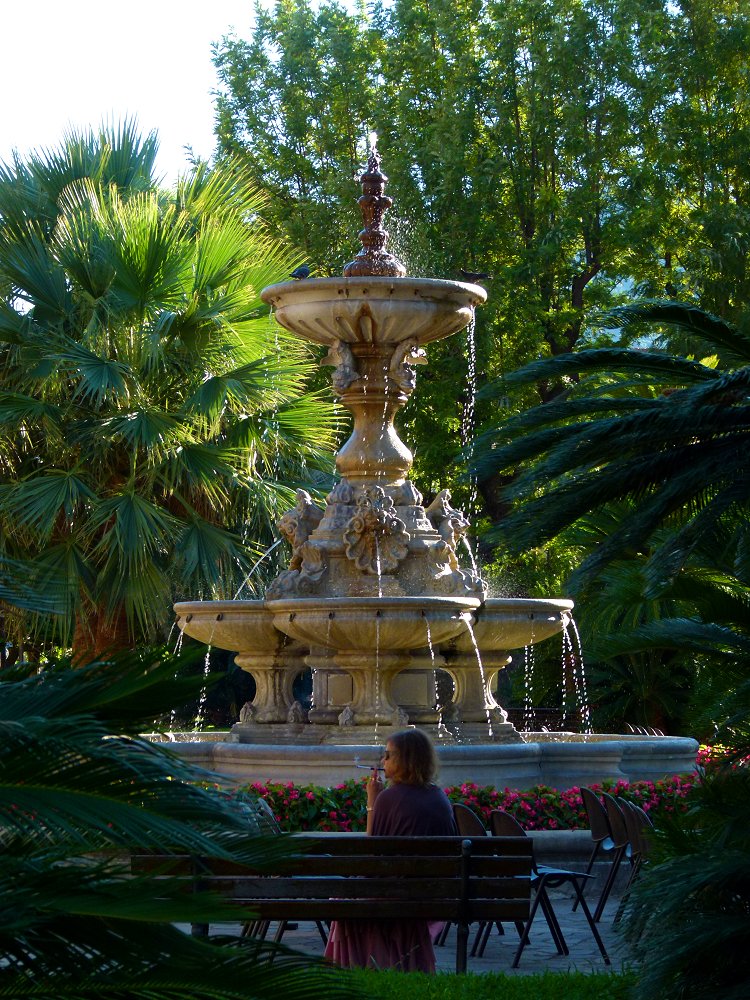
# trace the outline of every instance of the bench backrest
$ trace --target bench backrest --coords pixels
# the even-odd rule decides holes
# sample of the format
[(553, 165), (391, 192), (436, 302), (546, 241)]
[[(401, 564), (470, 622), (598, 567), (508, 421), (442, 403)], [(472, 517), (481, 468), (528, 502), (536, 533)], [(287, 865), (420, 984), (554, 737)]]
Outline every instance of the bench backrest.
[(420, 917), (468, 922), (493, 919), (521, 920), (528, 916), (532, 859), (532, 841), (525, 837), (492, 838), (430, 837), (371, 837), (364, 835), (331, 835), (324, 838), (295, 837), (288, 840), (292, 855), (274, 861), (272, 872), (261, 872), (233, 862), (177, 856), (173, 857), (139, 856), (133, 858), (133, 871), (191, 878), (199, 889), (220, 892), (248, 906), (280, 914), (287, 902), (300, 918), (320, 913), (326, 908), (336, 916)]

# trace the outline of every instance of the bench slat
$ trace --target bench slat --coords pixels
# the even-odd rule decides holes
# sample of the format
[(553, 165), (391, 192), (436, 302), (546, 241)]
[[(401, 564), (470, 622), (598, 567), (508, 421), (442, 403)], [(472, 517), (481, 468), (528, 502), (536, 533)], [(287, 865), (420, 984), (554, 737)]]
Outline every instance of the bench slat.
[(359, 899), (343, 900), (260, 900), (234, 900), (260, 919), (277, 920), (285, 919), (300, 920), (391, 919), (395, 920), (418, 919), (433, 921), (449, 920), (457, 922), (467, 917), (469, 923), (481, 920), (526, 921), (529, 913), (528, 899), (501, 899), (490, 901), (481, 900), (471, 905), (469, 913), (465, 915), (457, 901), (437, 900), (415, 900), (411, 902), (406, 915), (402, 901), (364, 900)]
[[(229, 880), (220, 877), (201, 879), (196, 883), (200, 890), (217, 892), (242, 898), (311, 899), (315, 898), (325, 900), (357, 898), (406, 900), (427, 899), (459, 899), (463, 896), (461, 879), (409, 878), (384, 878), (350, 879), (303, 877), (282, 877), (270, 879), (241, 878)], [(503, 897), (520, 898), (528, 895), (525, 879), (521, 878), (498, 878), (469, 881), (467, 899), (490, 899)]]

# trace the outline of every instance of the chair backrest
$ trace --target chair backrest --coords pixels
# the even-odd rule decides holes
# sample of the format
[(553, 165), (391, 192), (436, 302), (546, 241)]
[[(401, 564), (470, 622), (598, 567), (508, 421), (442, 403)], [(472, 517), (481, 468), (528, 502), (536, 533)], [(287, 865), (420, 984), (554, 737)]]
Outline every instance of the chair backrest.
[(502, 810), (495, 809), (490, 812), (490, 830), (493, 836), (501, 837), (516, 836), (527, 836), (526, 831), (516, 819), (508, 813)]
[(608, 819), (613, 843), (615, 848), (625, 848), (629, 842), (629, 838), (624, 815), (621, 807), (617, 800), (610, 793), (602, 792), (602, 798)]
[(456, 823), (460, 836), (487, 836), (487, 830), (481, 818), (468, 807), (460, 803), (453, 803), (453, 810)]
[(612, 836), (606, 810), (598, 796), (589, 787), (581, 787), (580, 791), (588, 819), (592, 839), (596, 842), (603, 841)]
[(622, 799), (622, 803), (626, 826), (633, 854), (642, 856), (648, 853), (649, 847), (648, 831), (653, 829), (653, 825), (647, 813), (636, 804)]

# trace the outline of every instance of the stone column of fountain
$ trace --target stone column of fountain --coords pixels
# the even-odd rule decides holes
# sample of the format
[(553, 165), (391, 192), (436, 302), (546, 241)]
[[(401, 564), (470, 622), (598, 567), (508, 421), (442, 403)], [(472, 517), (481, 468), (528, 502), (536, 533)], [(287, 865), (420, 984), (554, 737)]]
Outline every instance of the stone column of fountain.
[[(458, 282), (408, 277), (404, 265), (387, 251), (383, 217), (391, 204), (376, 148), (372, 148), (362, 180), (362, 248), (340, 277), (291, 281), (265, 288), (262, 293), (279, 323), (299, 337), (327, 348), (321, 364), (333, 366), (332, 389), (353, 416), (353, 432), (336, 457), (339, 480), (321, 509), (304, 490), (299, 490), (295, 507), (280, 519), (279, 530), (292, 547), (288, 567), (270, 584), (264, 602), (232, 602), (235, 614), (222, 607), (219, 621), (212, 601), (175, 605), (179, 623), (186, 633), (239, 652), (238, 663), (254, 675), (259, 693), (233, 737), (254, 742), (287, 739), (284, 721), (292, 712), (289, 683), (275, 683), (275, 672), (292, 669), (282, 664), (280, 636), (294, 640), (314, 670), (314, 702), (304, 734), (299, 735), (299, 712), (292, 721), (300, 739), (315, 742), (354, 743), (382, 742), (390, 726), (402, 727), (410, 721), (439, 730), (433, 671), (441, 665), (451, 673), (456, 691), (453, 706), (443, 707), (441, 735), (462, 740), (521, 740), (492, 697), (478, 662), (484, 648), (507, 663), (507, 650), (563, 629), (572, 601), (528, 601), (520, 618), (514, 601), (485, 602), (485, 587), (474, 570), (460, 565), (457, 551), (469, 525), (444, 489), (427, 508), (408, 477), (413, 457), (396, 432), (394, 418), (416, 388), (415, 366), (427, 363), (425, 345), (464, 329), (487, 296), (483, 287)], [(531, 625), (533, 616), (548, 623), (542, 632)], [(497, 632), (502, 621), (515, 622), (514, 629)]]

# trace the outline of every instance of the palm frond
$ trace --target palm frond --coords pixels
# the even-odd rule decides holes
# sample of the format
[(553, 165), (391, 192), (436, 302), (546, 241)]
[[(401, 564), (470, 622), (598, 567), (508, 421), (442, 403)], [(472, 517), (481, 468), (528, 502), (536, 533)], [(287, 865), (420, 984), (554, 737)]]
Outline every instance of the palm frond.
[(81, 469), (76, 468), (71, 470), (50, 469), (38, 475), (32, 476), (3, 492), (0, 496), (0, 511), (32, 529), (42, 540), (49, 540), (60, 517), (70, 522), (83, 505), (98, 499), (81, 474)]
[(750, 338), (724, 319), (690, 304), (668, 301), (647, 301), (616, 307), (604, 316), (604, 322), (611, 327), (620, 326), (626, 329), (633, 327), (642, 328), (646, 325), (661, 324), (676, 327), (713, 346), (719, 346), (723, 349), (727, 363), (745, 365), (750, 361)]
[(683, 652), (706, 654), (712, 657), (724, 657), (730, 662), (739, 657), (748, 657), (750, 653), (750, 639), (745, 635), (725, 625), (684, 618), (664, 618), (630, 630), (623, 630), (597, 641), (597, 655), (602, 658), (650, 651), (656, 648), (669, 649), (679, 648)]
[[(695, 384), (712, 380), (718, 377), (715, 370), (698, 362), (664, 353), (623, 348), (599, 348), (537, 360), (518, 370), (504, 375), (504, 381), (512, 385), (522, 385), (531, 384), (547, 378), (561, 378), (585, 372), (627, 372), (646, 381), (654, 379), (668, 384)], [(500, 383), (492, 383), (482, 390), (481, 398), (490, 398), (507, 393), (507, 388)]]
[(266, 942), (249, 938), (239, 950), (234, 939), (196, 940), (174, 926), (179, 922), (234, 921), (251, 916), (230, 902), (205, 893), (186, 892), (186, 880), (174, 876), (131, 875), (130, 853), (193, 854), (209, 859), (234, 860), (260, 870), (272, 870), (275, 859), (295, 852), (294, 838), (260, 838), (254, 812), (242, 797), (219, 792), (179, 757), (132, 734), (144, 717), (158, 713), (165, 706), (173, 667), (129, 657), (72, 671), (59, 669), (13, 681), (0, 680), (0, 839), (0, 997), (112, 997), (175, 1000), (179, 997), (270, 1000), (280, 991), (293, 1000), (312, 1000), (323, 993), (335, 997), (355, 997), (345, 974)]

